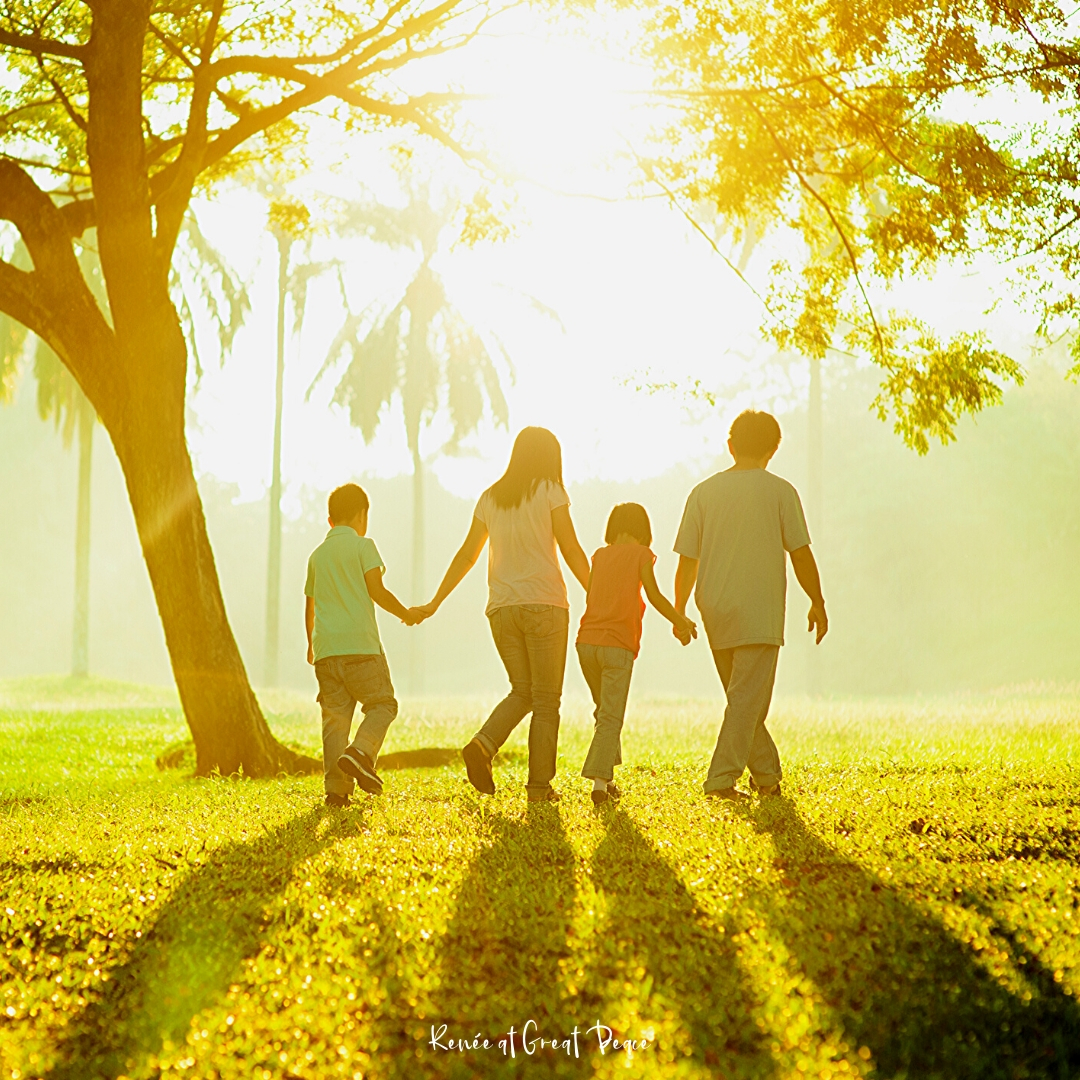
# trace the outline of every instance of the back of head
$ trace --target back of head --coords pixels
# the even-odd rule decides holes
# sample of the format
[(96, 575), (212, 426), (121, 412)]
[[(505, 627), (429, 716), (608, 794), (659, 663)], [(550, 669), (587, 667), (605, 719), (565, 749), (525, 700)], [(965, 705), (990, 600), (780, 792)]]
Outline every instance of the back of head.
[(520, 432), (515, 441), (508, 467), (502, 477), (492, 485), (489, 491), (496, 505), (504, 509), (514, 508), (532, 496), (541, 482), (546, 481), (563, 486), (561, 446), (552, 432), (542, 427), (526, 427)]
[(645, 546), (649, 546), (652, 541), (651, 525), (645, 508), (638, 503), (623, 503), (615, 506), (609, 517), (605, 533), (605, 543), (612, 544), (621, 534), (627, 534), (632, 536)]
[(752, 458), (762, 458), (775, 452), (781, 442), (781, 431), (777, 420), (770, 413), (748, 409), (739, 414), (732, 423), (729, 432), (729, 440), (733, 451), (740, 456)]
[(348, 524), (353, 521), (358, 514), (365, 512), (369, 509), (369, 500), (367, 495), (361, 487), (354, 483), (347, 483), (336, 488), (330, 495), (328, 501), (328, 516), (335, 526)]

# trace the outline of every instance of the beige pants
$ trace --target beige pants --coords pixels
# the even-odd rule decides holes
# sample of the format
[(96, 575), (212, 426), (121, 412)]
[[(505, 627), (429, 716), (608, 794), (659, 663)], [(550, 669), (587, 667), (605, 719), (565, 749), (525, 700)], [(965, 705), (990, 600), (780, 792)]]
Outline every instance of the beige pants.
[(714, 660), (727, 696), (727, 704), (720, 732), (704, 786), (706, 792), (732, 787), (748, 766), (752, 778), (760, 787), (770, 787), (780, 782), (782, 774), (778, 752), (765, 724), (771, 700), (779, 651), (776, 645), (748, 645), (731, 649), (713, 650)]

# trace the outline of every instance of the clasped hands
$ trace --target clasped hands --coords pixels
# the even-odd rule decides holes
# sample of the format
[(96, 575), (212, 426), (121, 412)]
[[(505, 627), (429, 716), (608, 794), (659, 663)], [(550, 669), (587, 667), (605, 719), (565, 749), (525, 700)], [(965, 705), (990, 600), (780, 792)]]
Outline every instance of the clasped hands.
[(673, 623), (672, 628), (673, 635), (678, 639), (683, 646), (689, 645), (691, 639), (696, 639), (698, 635), (696, 623), (684, 615), (677, 613), (678, 621)]
[(407, 609), (405, 617), (401, 620), (408, 626), (416, 626), (432, 616), (436, 612), (438, 605), (429, 602), (428, 604), (419, 606), (414, 606)]

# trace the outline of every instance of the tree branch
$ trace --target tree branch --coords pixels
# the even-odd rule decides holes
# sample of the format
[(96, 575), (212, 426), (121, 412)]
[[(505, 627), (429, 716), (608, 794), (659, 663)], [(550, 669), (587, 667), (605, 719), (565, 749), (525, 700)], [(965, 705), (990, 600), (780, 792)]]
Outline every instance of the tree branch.
[(765, 115), (758, 105), (751, 100), (750, 106), (758, 117), (790, 171), (800, 185), (824, 210), (844, 247), (856, 283), (873, 326), (880, 356), (884, 357), (885, 350), (884, 341), (876, 316), (863, 284), (857, 258), (850, 240), (837, 217), (832, 206), (812, 185), (797, 166)]
[(0, 29), (0, 44), (25, 51), (35, 56), (50, 55), (59, 56), (82, 61), (87, 51), (86, 45), (75, 45), (44, 38), (36, 34), (32, 35), (19, 34), (5, 29)]

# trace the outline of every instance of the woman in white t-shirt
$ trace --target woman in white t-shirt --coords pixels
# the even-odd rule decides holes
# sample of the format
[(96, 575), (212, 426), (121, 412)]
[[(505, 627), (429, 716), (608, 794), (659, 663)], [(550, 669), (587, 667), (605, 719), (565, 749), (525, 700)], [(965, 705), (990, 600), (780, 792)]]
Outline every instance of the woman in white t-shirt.
[(476, 562), (486, 541), (490, 538), (488, 568), (489, 599), (486, 609), (494, 640), (512, 685), (509, 695), (498, 704), (476, 736), (462, 751), (470, 782), (482, 793), (494, 794), (491, 760), (518, 724), (530, 711), (528, 797), (530, 801), (555, 801), (559, 796), (550, 786), (555, 773), (562, 686), (567, 649), (569, 605), (555, 547), (586, 591), (591, 566), (575, 534), (562, 477), (561, 444), (547, 428), (527, 427), (518, 434), (507, 470), (479, 499), (469, 533), (452, 561), (432, 602), (420, 609), (425, 618), (433, 614)]

